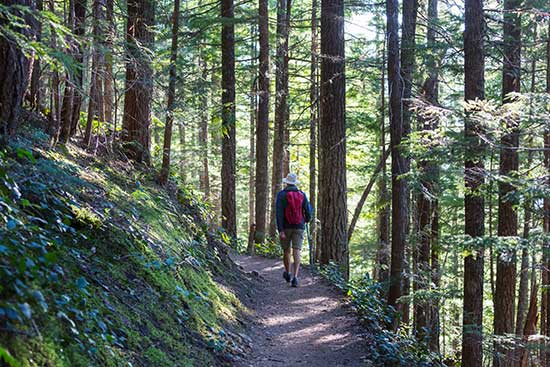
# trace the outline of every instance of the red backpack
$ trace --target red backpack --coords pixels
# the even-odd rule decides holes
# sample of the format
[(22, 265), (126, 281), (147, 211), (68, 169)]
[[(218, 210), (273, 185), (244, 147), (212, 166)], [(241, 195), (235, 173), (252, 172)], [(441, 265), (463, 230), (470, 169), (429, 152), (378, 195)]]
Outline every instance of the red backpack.
[(295, 225), (303, 223), (303, 211), (302, 207), (304, 199), (304, 195), (299, 191), (287, 191), (286, 194), (287, 204), (284, 215), (286, 220), (288, 224)]

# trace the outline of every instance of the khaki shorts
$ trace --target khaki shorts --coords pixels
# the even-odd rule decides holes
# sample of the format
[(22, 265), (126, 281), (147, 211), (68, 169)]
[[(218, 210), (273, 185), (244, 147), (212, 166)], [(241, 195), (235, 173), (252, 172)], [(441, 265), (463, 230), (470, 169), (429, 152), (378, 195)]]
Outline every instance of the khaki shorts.
[(284, 251), (288, 249), (291, 248), (301, 250), (304, 237), (304, 229), (283, 229), (286, 236), (286, 240), (281, 240), (281, 245)]

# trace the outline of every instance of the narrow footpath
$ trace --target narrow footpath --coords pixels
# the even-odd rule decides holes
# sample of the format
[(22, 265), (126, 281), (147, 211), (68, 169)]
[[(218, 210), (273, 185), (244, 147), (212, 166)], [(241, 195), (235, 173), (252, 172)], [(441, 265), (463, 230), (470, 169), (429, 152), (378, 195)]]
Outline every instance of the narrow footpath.
[(246, 360), (241, 362), (237, 367), (302, 366), (328, 367), (349, 366), (365, 366), (364, 341), (361, 336), (362, 331), (356, 316), (348, 305), (343, 302), (341, 294), (325, 280), (318, 276), (313, 277), (310, 271), (305, 267), (301, 269), (299, 288), (292, 288), (282, 277), (283, 267), (281, 261), (267, 258), (236, 255), (232, 258), (247, 272), (256, 274), (259, 279), (259, 288), (248, 306), (253, 312), (253, 320), (250, 332), (252, 352)]

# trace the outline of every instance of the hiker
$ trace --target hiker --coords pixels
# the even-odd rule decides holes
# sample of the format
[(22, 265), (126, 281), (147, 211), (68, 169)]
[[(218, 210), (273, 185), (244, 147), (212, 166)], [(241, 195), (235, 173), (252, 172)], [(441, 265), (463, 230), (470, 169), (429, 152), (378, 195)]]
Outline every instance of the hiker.
[[(282, 277), (294, 287), (298, 287), (298, 275), (300, 263), (300, 252), (304, 236), (305, 223), (310, 222), (312, 215), (312, 208), (304, 192), (300, 191), (297, 186), (298, 182), (297, 175), (293, 173), (289, 173), (282, 181), (287, 186), (277, 194), (276, 203), (276, 220), (281, 244), (284, 254), (283, 259), (285, 270)], [(292, 275), (290, 271), (290, 253), (292, 247), (294, 263)]]

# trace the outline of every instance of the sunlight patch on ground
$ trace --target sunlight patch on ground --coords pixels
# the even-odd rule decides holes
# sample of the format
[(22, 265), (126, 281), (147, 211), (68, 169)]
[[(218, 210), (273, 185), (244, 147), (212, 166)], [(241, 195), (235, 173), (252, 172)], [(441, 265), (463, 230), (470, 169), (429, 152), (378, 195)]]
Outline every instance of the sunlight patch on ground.
[(315, 304), (319, 304), (329, 302), (331, 308), (333, 308), (337, 305), (334, 305), (334, 301), (327, 297), (313, 297), (311, 298), (303, 298), (294, 300), (290, 302), (291, 304), (302, 305)]

